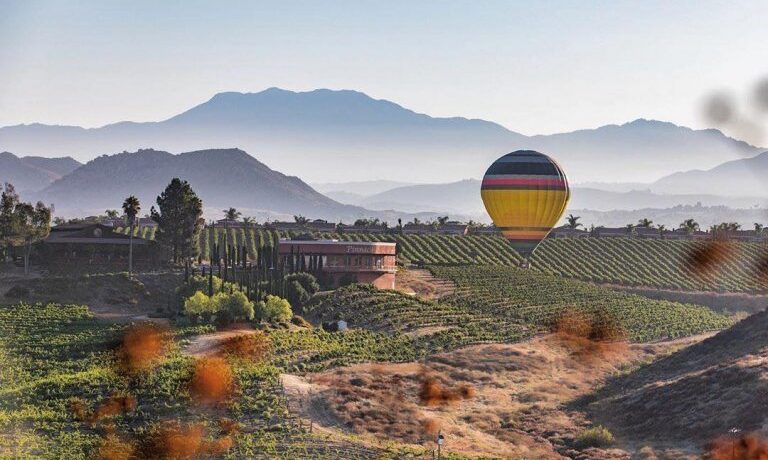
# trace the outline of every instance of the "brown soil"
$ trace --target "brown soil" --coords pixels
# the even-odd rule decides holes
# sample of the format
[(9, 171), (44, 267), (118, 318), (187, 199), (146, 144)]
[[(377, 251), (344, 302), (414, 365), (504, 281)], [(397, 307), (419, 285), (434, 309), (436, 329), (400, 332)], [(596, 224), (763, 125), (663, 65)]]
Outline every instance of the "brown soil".
[(455, 286), (451, 281), (437, 278), (435, 278), (429, 270), (413, 268), (399, 270), (396, 276), (396, 289), (404, 293), (418, 296), (425, 299), (437, 299), (455, 292)]
[(630, 374), (614, 378), (600, 391), (578, 402), (575, 407), (586, 408), (596, 421), (604, 424), (627, 444), (682, 447), (694, 452), (700, 450), (709, 442), (727, 434), (731, 428), (738, 428), (743, 433), (766, 431), (768, 424), (768, 321), (768, 312), (760, 312), (706, 340), (645, 366)]
[[(701, 337), (654, 344), (621, 346), (614, 349), (594, 348), (584, 349), (580, 343), (565, 341), (554, 334), (515, 344), (477, 345), (431, 357), (427, 363), (381, 364), (362, 364), (302, 377), (285, 375), (283, 381), (294, 407), (321, 429), (333, 432), (353, 433), (369, 440), (386, 439), (434, 448), (434, 437), (439, 430), (446, 436), (446, 450), (472, 455), (487, 455), (505, 458), (551, 459), (566, 458), (629, 458), (628, 453), (615, 449), (590, 449), (579, 451), (573, 447), (575, 437), (591, 424), (582, 412), (566, 408), (569, 403), (592, 392), (610, 376), (633, 364), (644, 362), (701, 339)], [(435, 386), (445, 394), (455, 394), (460, 396), (432, 399), (435, 404), (424, 401), (425, 384), (433, 395)]]

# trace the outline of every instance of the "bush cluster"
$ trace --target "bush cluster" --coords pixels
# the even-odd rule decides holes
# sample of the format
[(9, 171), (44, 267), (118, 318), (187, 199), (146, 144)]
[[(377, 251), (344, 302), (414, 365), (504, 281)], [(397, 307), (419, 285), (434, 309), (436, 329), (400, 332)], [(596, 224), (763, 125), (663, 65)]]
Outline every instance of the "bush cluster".
[(255, 306), (255, 315), (256, 319), (262, 321), (284, 323), (289, 321), (294, 316), (289, 301), (280, 297), (272, 295), (268, 295), (264, 301), (257, 302)]
[(205, 321), (210, 321), (215, 317), (217, 321), (226, 323), (241, 320), (253, 320), (255, 308), (253, 302), (249, 301), (245, 294), (239, 291), (233, 291), (232, 293), (220, 292), (211, 297), (199, 290), (185, 300), (184, 305), (184, 314), (191, 317), (199, 318)]
[(306, 304), (315, 293), (319, 291), (320, 286), (316, 277), (309, 273), (302, 272), (287, 275), (283, 278), (286, 284), (285, 291), (286, 297), (291, 305), (298, 308)]

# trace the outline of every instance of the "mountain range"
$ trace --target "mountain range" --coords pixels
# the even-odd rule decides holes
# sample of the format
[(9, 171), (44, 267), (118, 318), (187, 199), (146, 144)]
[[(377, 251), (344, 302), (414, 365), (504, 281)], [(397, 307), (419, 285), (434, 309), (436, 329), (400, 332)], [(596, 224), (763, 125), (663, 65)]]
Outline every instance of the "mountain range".
[[(173, 177), (187, 180), (202, 199), (209, 217), (220, 217), (222, 209), (232, 206), (263, 221), (267, 218), (284, 218), (299, 214), (314, 218), (349, 221), (362, 217), (376, 217), (393, 220), (400, 216), (407, 218), (413, 215), (382, 211), (373, 212), (357, 206), (341, 204), (319, 193), (300, 179), (271, 169), (241, 149), (213, 149), (175, 154), (164, 151), (146, 149), (100, 156), (49, 184), (31, 196), (54, 205), (58, 215), (79, 216), (102, 212), (109, 208), (118, 209), (126, 196), (137, 195), (146, 213)], [(430, 218), (429, 214), (421, 213), (420, 218)]]
[[(628, 191), (614, 191), (573, 185), (569, 209), (590, 210), (603, 212), (608, 211), (626, 211), (650, 208), (660, 209), (678, 206), (725, 206), (733, 208), (752, 208), (759, 207), (768, 208), (768, 184), (748, 189), (752, 194), (741, 196), (726, 196), (729, 189), (702, 187), (695, 189), (680, 188), (680, 193), (656, 193), (656, 184), (642, 184), (643, 189), (635, 189)], [(414, 185), (398, 187), (383, 192), (365, 196), (336, 191), (327, 193), (328, 196), (344, 203), (359, 205), (371, 209), (397, 209), (410, 212), (417, 210), (466, 215), (482, 220), (487, 218), (480, 195), (480, 180), (468, 179), (451, 183)], [(749, 181), (753, 172), (749, 171), (749, 177), (735, 176), (722, 179), (737, 182), (745, 183)], [(666, 185), (669, 179), (665, 178), (658, 182)], [(732, 168), (738, 171), (745, 171), (739, 168)], [(747, 162), (751, 160), (738, 160)], [(768, 174), (768, 169), (763, 173)]]
[(526, 136), (489, 121), (457, 117), (440, 118), (418, 113), (386, 100), (377, 100), (357, 91), (321, 89), (302, 93), (272, 88), (256, 93), (221, 92), (207, 101), (169, 119), (157, 122), (122, 122), (91, 129), (78, 127), (35, 124), (0, 128), (0, 149), (28, 155), (60, 156), (69, 155), (80, 161), (87, 161), (103, 153), (150, 147), (173, 152), (199, 150), (222, 146), (233, 146), (255, 153), (261, 160), (275, 168), (315, 182), (385, 179), (400, 182), (447, 182), (469, 177), (481, 177), (488, 165), (502, 154), (522, 148), (538, 150), (554, 157), (562, 164), (573, 182), (649, 182), (672, 173), (698, 168), (711, 168), (730, 160), (760, 153), (757, 148), (726, 136), (717, 130), (694, 130), (665, 122), (641, 119), (628, 123), (558, 134)]

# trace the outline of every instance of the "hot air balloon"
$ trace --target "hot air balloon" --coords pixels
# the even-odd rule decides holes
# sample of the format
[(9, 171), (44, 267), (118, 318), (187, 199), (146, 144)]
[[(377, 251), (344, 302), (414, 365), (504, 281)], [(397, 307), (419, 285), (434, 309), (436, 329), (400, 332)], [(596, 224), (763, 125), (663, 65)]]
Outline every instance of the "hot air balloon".
[(528, 150), (519, 150), (505, 155), (495, 161), (486, 172), (481, 185), (481, 195), (486, 209), (494, 223), (511, 245), (524, 259), (520, 267), (528, 267), (528, 261), (535, 249), (562, 217), (570, 197), (570, 192), (566, 176), (562, 169), (553, 159), (539, 152)]

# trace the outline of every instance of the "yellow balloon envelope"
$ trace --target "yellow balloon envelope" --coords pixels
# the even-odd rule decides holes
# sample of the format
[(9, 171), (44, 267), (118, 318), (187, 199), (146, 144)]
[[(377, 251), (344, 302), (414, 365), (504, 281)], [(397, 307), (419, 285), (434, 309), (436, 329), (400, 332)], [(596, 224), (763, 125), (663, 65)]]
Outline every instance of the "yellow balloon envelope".
[(527, 260), (538, 245), (558, 222), (564, 213), (570, 197), (570, 192), (566, 176), (561, 167), (548, 156), (538, 152), (527, 150), (521, 150), (504, 155), (493, 163), (487, 170), (482, 182), (481, 193), (485, 208), (496, 226), (519, 254)]

